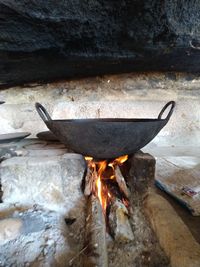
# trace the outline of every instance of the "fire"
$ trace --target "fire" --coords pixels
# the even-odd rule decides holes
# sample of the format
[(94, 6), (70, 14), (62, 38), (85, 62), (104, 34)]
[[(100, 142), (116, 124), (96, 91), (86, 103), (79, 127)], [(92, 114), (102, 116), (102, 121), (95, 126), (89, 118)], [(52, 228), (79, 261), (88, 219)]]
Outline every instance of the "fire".
[(97, 190), (97, 194), (101, 204), (103, 208), (104, 211), (106, 208), (106, 198), (103, 197), (103, 193), (102, 186), (101, 177), (104, 170), (106, 169), (107, 163), (106, 161), (102, 161), (98, 163), (97, 162), (98, 170), (98, 175), (96, 184)]
[(97, 192), (97, 194), (99, 199), (102, 206), (103, 206), (102, 191), (102, 186), (100, 177), (99, 176), (96, 182)]
[(115, 164), (116, 165), (120, 165), (124, 163), (128, 158), (128, 155), (123, 155), (125, 156), (122, 156), (118, 158), (117, 158), (112, 162), (107, 165), (111, 167), (114, 169)]
[(87, 161), (92, 161), (94, 159), (91, 157), (86, 156), (85, 159)]
[(117, 164), (122, 164), (123, 163), (128, 159), (128, 155), (123, 155), (125, 156), (122, 156), (114, 160), (114, 162), (119, 163)]
[[(111, 192), (112, 184), (116, 183), (115, 182), (115, 169), (116, 167), (121, 165), (128, 159), (128, 155), (124, 155), (108, 163), (106, 160), (102, 161), (96, 161), (91, 157), (85, 157), (85, 159), (92, 174), (92, 179), (93, 179), (95, 183), (95, 187), (92, 187), (92, 193), (97, 196), (101, 204), (103, 210), (105, 215), (108, 206), (113, 196), (113, 192)], [(125, 200), (122, 196), (122, 202), (127, 204), (127, 200)]]

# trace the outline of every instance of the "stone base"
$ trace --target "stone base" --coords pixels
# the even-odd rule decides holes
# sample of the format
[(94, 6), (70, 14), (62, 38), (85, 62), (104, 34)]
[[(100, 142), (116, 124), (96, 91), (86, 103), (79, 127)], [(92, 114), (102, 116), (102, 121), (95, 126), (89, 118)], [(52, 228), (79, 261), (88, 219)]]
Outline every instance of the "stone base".
[(153, 228), (156, 233), (160, 243), (165, 252), (170, 259), (171, 265), (173, 267), (199, 267), (200, 261), (200, 245), (196, 241), (187, 227), (176, 213), (170, 204), (164, 198), (157, 194), (151, 191), (147, 197), (145, 202), (146, 212)]
[(70, 153), (64, 154), (65, 152), (63, 148), (59, 148), (60, 144), (49, 145), (43, 148), (41, 144), (30, 144), (20, 149), (27, 155), (20, 157), (15, 157), (5, 160), (1, 164), (0, 171), (3, 195), (2, 199), (4, 203), (8, 203), (39, 204), (50, 209), (63, 209), (65, 213), (72, 209), (83, 202), (83, 196), (81, 190), (81, 184), (85, 169), (85, 163), (83, 158), (81, 155)]
[(131, 167), (129, 171), (129, 175), (131, 178), (133, 182), (133, 186), (135, 190), (139, 192), (141, 195), (147, 191), (150, 185), (154, 184), (155, 172), (155, 168), (156, 162), (155, 158), (151, 155), (147, 153), (142, 153), (144, 152), (140, 151), (136, 153), (129, 159)]
[(35, 266), (39, 267), (48, 266), (62, 267), (66, 266), (70, 266), (71, 259), (75, 258), (73, 266), (77, 267), (81, 266), (78, 255), (81, 250), (83, 245), (83, 241), (85, 217), (85, 199), (81, 190), (81, 184), (85, 169), (85, 162), (81, 155), (70, 153), (59, 143), (49, 143), (36, 140), (25, 140), (14, 145), (14, 151), (21, 151), (21, 156), (16, 156), (3, 160), (0, 170), (3, 195), (2, 197), (3, 203), (0, 204), (0, 266), (10, 267), (13, 266)]

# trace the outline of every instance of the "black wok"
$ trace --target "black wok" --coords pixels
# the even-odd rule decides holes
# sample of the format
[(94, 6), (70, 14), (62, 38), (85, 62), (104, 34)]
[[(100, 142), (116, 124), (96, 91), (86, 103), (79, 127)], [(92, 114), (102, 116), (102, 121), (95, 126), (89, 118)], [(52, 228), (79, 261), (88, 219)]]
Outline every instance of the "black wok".
[[(170, 101), (165, 105), (156, 119), (97, 119), (53, 120), (43, 106), (39, 103), (35, 103), (36, 109), (40, 116), (47, 126), (61, 142), (67, 145), (67, 147), (78, 153), (96, 158), (103, 159), (115, 158), (127, 154), (131, 154), (139, 150), (151, 141), (168, 122), (173, 112), (175, 105), (175, 101)], [(165, 119), (161, 119), (164, 112), (170, 104), (171, 106), (168, 114)]]

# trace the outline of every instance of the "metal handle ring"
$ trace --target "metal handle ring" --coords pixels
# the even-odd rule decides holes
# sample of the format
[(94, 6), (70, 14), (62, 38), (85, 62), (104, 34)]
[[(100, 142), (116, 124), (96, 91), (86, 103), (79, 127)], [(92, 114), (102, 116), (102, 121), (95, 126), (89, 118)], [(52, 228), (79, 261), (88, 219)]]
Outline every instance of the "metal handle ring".
[(35, 106), (38, 113), (44, 122), (52, 120), (49, 114), (43, 106), (39, 103), (35, 103)]
[(165, 105), (161, 111), (158, 116), (158, 119), (163, 119), (161, 118), (163, 114), (168, 107), (169, 106), (171, 105), (171, 107), (168, 114), (165, 119), (167, 122), (169, 120), (174, 110), (175, 105), (175, 101), (171, 101), (169, 102)]

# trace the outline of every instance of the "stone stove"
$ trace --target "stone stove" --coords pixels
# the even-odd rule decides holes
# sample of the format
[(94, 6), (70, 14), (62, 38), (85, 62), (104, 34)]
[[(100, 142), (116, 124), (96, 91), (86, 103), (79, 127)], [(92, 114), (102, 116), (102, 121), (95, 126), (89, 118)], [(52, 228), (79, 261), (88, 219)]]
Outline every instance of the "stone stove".
[[(59, 143), (25, 139), (13, 145), (13, 151), (20, 156), (13, 157), (6, 154), (9, 158), (2, 161), (0, 170), (3, 195), (0, 210), (1, 219), (0, 224), (0, 244), (1, 248), (0, 257), (2, 266), (11, 266), (15, 264), (19, 266), (92, 266), (90, 261), (92, 250), (103, 245), (105, 250), (103, 255), (94, 254), (97, 266), (131, 266), (131, 264), (138, 264), (138, 266), (155, 266), (155, 264), (162, 264), (162, 266), (169, 266), (168, 260), (161, 249), (155, 235), (152, 231), (147, 220), (144, 215), (142, 205), (142, 200), (147, 192), (148, 182), (143, 183), (145, 179), (151, 183), (154, 176), (155, 160), (148, 154), (137, 154), (128, 163), (130, 170), (127, 174), (129, 187), (131, 191), (130, 199), (132, 210), (129, 220), (134, 237), (127, 239), (126, 232), (121, 231), (120, 238), (113, 239), (105, 230), (101, 231), (104, 218), (100, 220), (99, 229), (98, 224), (99, 217), (95, 215), (94, 207), (89, 208), (87, 198), (82, 194), (81, 184), (85, 174), (86, 162), (81, 155), (69, 153), (65, 147)], [(100, 243), (94, 243), (88, 253), (87, 233), (95, 236), (95, 242), (99, 239)], [(91, 224), (88, 220), (88, 209), (90, 209), (89, 216), (93, 216)], [(105, 243), (102, 242), (102, 237), (96, 238), (100, 235), (105, 235)], [(138, 177), (135, 181), (129, 177)], [(108, 254), (108, 265), (105, 260)], [(144, 184), (140, 189), (138, 184)], [(101, 263), (98, 262), (101, 257)]]

